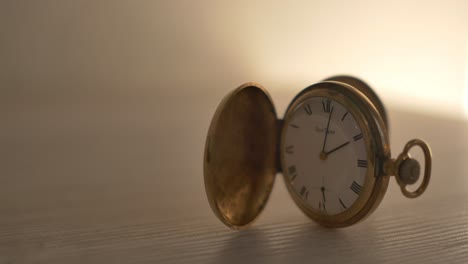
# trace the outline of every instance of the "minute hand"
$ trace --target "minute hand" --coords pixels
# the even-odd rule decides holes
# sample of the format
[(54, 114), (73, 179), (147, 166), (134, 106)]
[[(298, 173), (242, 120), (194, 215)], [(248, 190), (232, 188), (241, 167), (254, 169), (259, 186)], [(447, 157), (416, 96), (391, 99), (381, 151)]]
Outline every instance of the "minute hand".
[(324, 153), (327, 155), (328, 155), (341, 148), (349, 144), (350, 143), (349, 141), (347, 142), (342, 144), (327, 152)]
[(325, 148), (326, 144), (329, 131), (330, 122), (333, 111), (334, 108), (332, 107), (330, 112), (328, 120), (326, 129), (325, 134), (324, 140), (323, 142), (322, 153), (325, 153)]

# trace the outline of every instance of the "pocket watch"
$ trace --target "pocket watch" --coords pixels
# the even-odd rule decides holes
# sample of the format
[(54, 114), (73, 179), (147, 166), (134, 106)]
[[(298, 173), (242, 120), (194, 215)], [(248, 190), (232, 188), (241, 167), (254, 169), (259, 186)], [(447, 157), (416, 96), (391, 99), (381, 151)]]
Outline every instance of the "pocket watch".
[[(278, 119), (271, 99), (265, 88), (256, 83), (246, 83), (227, 95), (218, 106), (210, 125), (205, 145), (204, 162), (204, 182), (209, 203), (214, 213), (224, 224), (233, 229), (245, 228), (254, 221), (265, 206), (272, 189), (276, 173), (282, 173), (284, 181), (293, 200), (306, 215), (321, 225), (328, 227), (344, 227), (352, 225), (366, 218), (380, 203), (387, 189), (390, 177), (394, 176), (404, 196), (411, 198), (419, 197), (426, 189), (430, 181), (432, 157), (429, 146), (422, 140), (416, 139), (409, 141), (396, 159), (391, 158), (389, 139), (389, 128), (385, 109), (375, 92), (362, 80), (349, 76), (335, 76), (303, 89), (290, 103), (283, 119)], [(408, 153), (412, 147), (420, 147), (424, 155), (424, 171), (420, 185), (413, 192), (406, 188), (418, 181), (421, 172), (420, 163)]]

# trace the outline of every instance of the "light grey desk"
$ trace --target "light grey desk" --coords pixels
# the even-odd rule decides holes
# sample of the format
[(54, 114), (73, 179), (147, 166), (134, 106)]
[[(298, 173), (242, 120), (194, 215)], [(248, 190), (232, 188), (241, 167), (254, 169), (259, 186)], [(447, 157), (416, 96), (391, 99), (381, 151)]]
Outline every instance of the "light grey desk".
[[(427, 140), (433, 149), (433, 176), (428, 191), (417, 200), (403, 198), (393, 178), (386, 196), (377, 211), (365, 221), (349, 228), (335, 230), (322, 228), (305, 217), (291, 200), (280, 177), (276, 181), (271, 198), (265, 210), (250, 230), (235, 232), (222, 225), (212, 213), (204, 192), (202, 159), (205, 136), (212, 115), (226, 89), (208, 98), (201, 94), (153, 97), (147, 96), (71, 100), (63, 102), (29, 103), (7, 105), (8, 111), (2, 111), (1, 154), (0, 203), (0, 263), (246, 263), (466, 263), (468, 259), (468, 128), (465, 122), (389, 109), (393, 156), (397, 155), (407, 140), (417, 137)], [(289, 94), (273, 94), (276, 105), (284, 106), (293, 97)], [(283, 113), (285, 108), (279, 107), (278, 112)]]

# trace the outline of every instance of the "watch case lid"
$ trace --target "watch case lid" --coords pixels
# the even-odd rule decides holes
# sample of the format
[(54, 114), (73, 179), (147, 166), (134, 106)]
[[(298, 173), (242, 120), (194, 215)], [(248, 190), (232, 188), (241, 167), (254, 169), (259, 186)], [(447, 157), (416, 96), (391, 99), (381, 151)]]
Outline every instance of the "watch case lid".
[(254, 221), (264, 208), (271, 193), (275, 178), (277, 161), (276, 150), (278, 139), (278, 122), (274, 106), (268, 93), (262, 86), (256, 83), (246, 83), (230, 93), (222, 101), (218, 107), (211, 121), (205, 145), (204, 162), (204, 178), (206, 194), (213, 212), (224, 224), (233, 229), (241, 229), (246, 227)]

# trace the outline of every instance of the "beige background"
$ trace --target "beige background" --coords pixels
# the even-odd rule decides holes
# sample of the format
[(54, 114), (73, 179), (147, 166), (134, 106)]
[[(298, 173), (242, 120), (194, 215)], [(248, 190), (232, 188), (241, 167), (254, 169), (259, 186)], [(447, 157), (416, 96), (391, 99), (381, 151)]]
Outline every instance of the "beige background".
[[(467, 127), (463, 117), (463, 94), (466, 89), (467, 1), (293, 1), (287, 2), (259, 1), (0, 1), (0, 263), (162, 263), (191, 262), (206, 263), (255, 261), (261, 263), (310, 262), (317, 263), (465, 263), (468, 258), (466, 155), (468, 151)], [(433, 179), (427, 193), (417, 200), (403, 198), (393, 178), (387, 196), (377, 211), (363, 223), (346, 229), (332, 230), (321, 228), (304, 216), (293, 203), (279, 176), (265, 211), (251, 229), (245, 232), (231, 232), (213, 216), (204, 193), (202, 165), (204, 141), (211, 117), (222, 97), (230, 90), (247, 81), (259, 81), (270, 90), (279, 114), (283, 113), (291, 98), (305, 86), (337, 73), (357, 74), (372, 84), (389, 109), (393, 157), (397, 155), (407, 140), (416, 137), (427, 139), (434, 151)]]
[(105, 104), (109, 97), (146, 99), (173, 94), (215, 93), (220, 95), (246, 81), (256, 80), (273, 91), (284, 90), (296, 92), (314, 82), (336, 73), (346, 73), (360, 76), (373, 84), (386, 102), (408, 108), (440, 114), (460, 116), (463, 112), (463, 95), (467, 88), (468, 34), (468, 3), (464, 1), (291, 1), (287, 3), (280, 1), (48, 1), (2, 1), (0, 11), (1, 32), (0, 57), (0, 82), (6, 103), (18, 106), (23, 102), (29, 106), (43, 103), (47, 105), (61, 103), (65, 105), (81, 102), (98, 101)]

